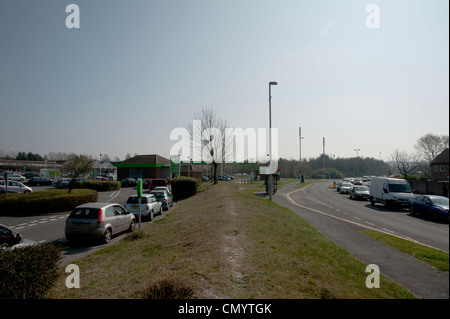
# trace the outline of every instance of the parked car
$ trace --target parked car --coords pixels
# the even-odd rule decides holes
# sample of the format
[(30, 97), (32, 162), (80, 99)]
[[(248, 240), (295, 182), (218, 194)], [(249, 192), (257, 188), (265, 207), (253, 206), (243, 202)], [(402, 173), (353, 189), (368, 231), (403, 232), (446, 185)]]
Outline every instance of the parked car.
[(364, 200), (368, 200), (369, 198), (369, 188), (365, 186), (354, 185), (350, 191), (349, 194), (350, 199)]
[(69, 183), (70, 183), (71, 179), (69, 178), (61, 178), (63, 179), (59, 179), (53, 182), (52, 185), (53, 186), (58, 189), (62, 189), (67, 188)]
[[(149, 220), (153, 220), (154, 215), (157, 214), (161, 215), (163, 210), (162, 205), (153, 194), (142, 194), (141, 199), (141, 221), (144, 216)], [(137, 195), (133, 195), (128, 198), (126, 203), (125, 208), (135, 216), (136, 220), (138, 220), (139, 212), (139, 204)]]
[(23, 236), (12, 229), (2, 224), (0, 224), (0, 249), (12, 249), (21, 247), (34, 244), (37, 242), (27, 239), (23, 238)]
[[(29, 194), (30, 193), (33, 191), (32, 188), (25, 185), (20, 182), (8, 180), (7, 185), (8, 193), (11, 191), (15, 191), (19, 193)], [(4, 180), (1, 180), (0, 183), (0, 188), (3, 188), (5, 191), (6, 189), (6, 185)]]
[(409, 206), (409, 210), (412, 215), (419, 215), (429, 219), (449, 221), (449, 199), (446, 197), (434, 195), (420, 195), (410, 200)]
[(52, 182), (49, 178), (43, 177), (32, 177), (28, 180), (27, 185), (32, 186), (41, 186), (45, 185), (49, 186), (53, 183)]
[(155, 187), (152, 192), (155, 191), (160, 191), (162, 190), (167, 191), (171, 196), (171, 193), (168, 187), (162, 186), (157, 186), (159, 187)]
[(340, 190), (341, 184), (342, 186), (343, 181), (338, 181), (336, 184), (336, 191), (339, 192)]
[(121, 186), (124, 187), (135, 187), (137, 184), (137, 180), (133, 178), (125, 178), (121, 180)]
[(369, 190), (370, 194), (369, 198), (372, 205), (375, 205), (375, 203), (381, 203), (388, 207), (393, 206), (404, 208), (408, 208), (410, 200), (414, 198), (413, 190), (412, 189), (407, 181), (403, 179), (379, 177), (372, 178)]
[(155, 178), (150, 180), (148, 186), (149, 191), (151, 191), (156, 187), (160, 186), (167, 187), (167, 181), (164, 179), (159, 178)]
[(164, 210), (168, 210), (173, 204), (173, 197), (169, 191), (163, 189), (159, 189), (159, 191), (157, 188), (151, 192), (161, 204)]
[(111, 203), (91, 202), (76, 207), (67, 218), (65, 228), (65, 236), (68, 241), (73, 241), (77, 239), (101, 239), (104, 243), (108, 243), (113, 235), (125, 231), (134, 231), (135, 227), (135, 217), (122, 206), (116, 203)]
[(27, 179), (23, 176), (17, 173), (8, 173), (8, 180), (23, 182)]
[(352, 187), (352, 184), (349, 182), (343, 182), (340, 187), (340, 193), (343, 194), (348, 194), (350, 191)]
[(33, 177), (39, 177), (40, 175), (36, 173), (28, 172), (24, 174), (24, 177), (27, 179), (29, 179)]

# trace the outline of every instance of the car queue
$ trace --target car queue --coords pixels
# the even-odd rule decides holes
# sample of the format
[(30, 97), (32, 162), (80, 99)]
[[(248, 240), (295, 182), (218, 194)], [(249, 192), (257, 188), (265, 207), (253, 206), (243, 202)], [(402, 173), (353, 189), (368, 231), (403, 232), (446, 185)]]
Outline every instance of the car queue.
[(349, 199), (358, 200), (369, 201), (371, 206), (375, 206), (376, 203), (382, 203), (386, 208), (404, 209), (408, 209), (411, 215), (420, 217), (431, 220), (445, 222), (449, 222), (449, 198), (447, 197), (429, 194), (416, 194), (407, 181), (403, 179), (383, 177), (355, 178), (350, 177), (337, 182), (333, 181), (333, 186), (339, 194), (349, 194)]

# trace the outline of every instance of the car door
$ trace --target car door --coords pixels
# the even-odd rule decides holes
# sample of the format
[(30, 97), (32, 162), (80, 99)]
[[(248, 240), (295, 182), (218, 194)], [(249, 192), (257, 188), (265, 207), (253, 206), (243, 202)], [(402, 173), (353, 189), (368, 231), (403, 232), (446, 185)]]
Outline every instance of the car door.
[(105, 211), (105, 222), (108, 223), (112, 226), (112, 233), (114, 234), (120, 231), (120, 223), (118, 218), (115, 213), (114, 207), (113, 206), (109, 206)]
[(118, 223), (118, 227), (117, 231), (125, 231), (129, 226), (129, 216), (126, 212), (122, 207), (118, 205), (114, 205), (115, 216), (116, 216)]

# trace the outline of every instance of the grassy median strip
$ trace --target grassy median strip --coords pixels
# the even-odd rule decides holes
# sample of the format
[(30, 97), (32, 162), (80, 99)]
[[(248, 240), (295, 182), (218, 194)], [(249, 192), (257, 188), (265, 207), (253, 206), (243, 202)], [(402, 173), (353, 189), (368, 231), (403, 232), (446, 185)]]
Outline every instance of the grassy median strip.
[(449, 253), (441, 250), (436, 249), (415, 243), (408, 240), (380, 232), (376, 231), (363, 231), (361, 232), (375, 239), (391, 246), (422, 261), (427, 263), (436, 268), (445, 271), (449, 272)]
[(371, 289), (366, 287), (366, 265), (326, 238), (288, 209), (249, 193), (245, 190), (256, 185), (220, 182), (195, 196), (180, 202), (176, 208), (163, 218), (147, 226), (139, 233), (95, 253), (76, 263), (80, 269), (80, 288), (68, 289), (65, 284), (67, 275), (62, 268), (56, 285), (49, 294), (47, 298), (157, 298), (163, 296), (170, 298), (343, 298), (415, 298), (412, 294), (385, 277), (381, 277), (381, 288)]

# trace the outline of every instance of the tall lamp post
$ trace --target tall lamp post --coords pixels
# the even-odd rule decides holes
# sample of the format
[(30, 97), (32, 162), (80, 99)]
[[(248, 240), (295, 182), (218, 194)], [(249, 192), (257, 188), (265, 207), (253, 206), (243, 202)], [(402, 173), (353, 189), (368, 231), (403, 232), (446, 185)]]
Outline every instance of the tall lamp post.
[(272, 148), (271, 129), (272, 125), (271, 124), (271, 86), (274, 85), (279, 85), (277, 84), (279, 83), (271, 81), (273, 82), (269, 82), (269, 165), (270, 181), (269, 192), (270, 200), (272, 200), (273, 186), (273, 175), (271, 171), (270, 170), (271, 166), (272, 152)]
[(354, 149), (354, 151), (356, 151), (355, 167), (356, 168), (355, 171), (356, 171), (355, 174), (355, 178), (357, 177), (358, 173), (358, 151), (359, 153), (360, 149)]

